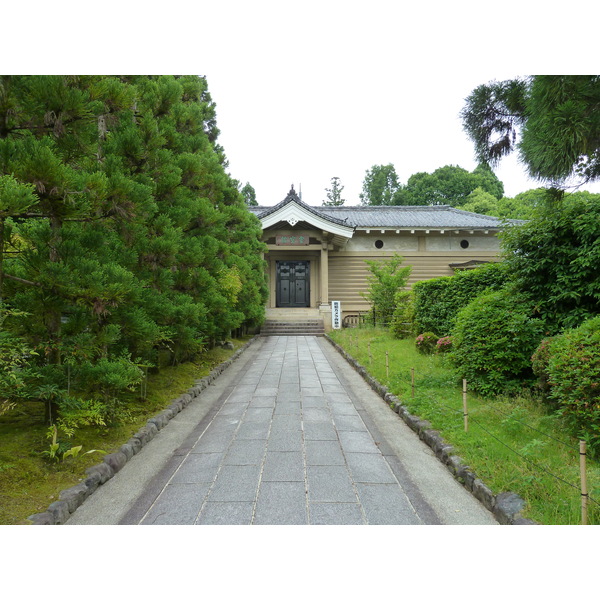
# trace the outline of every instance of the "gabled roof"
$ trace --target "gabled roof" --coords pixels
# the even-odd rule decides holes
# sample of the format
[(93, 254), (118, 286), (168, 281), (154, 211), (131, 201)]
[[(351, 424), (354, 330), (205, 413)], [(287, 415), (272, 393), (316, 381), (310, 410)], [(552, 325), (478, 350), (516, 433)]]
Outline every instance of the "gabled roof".
[[(314, 207), (305, 204), (297, 195), (293, 188), (285, 199), (274, 207), (250, 207), (248, 208), (262, 220), (264, 229), (266, 221), (274, 225), (272, 215), (283, 216), (282, 209), (292, 203), (301, 208), (302, 212), (296, 211), (295, 216), (309, 215), (334, 225), (338, 225), (351, 229), (383, 228), (398, 229), (457, 229), (480, 230), (500, 230), (507, 224), (500, 218), (465, 211), (445, 205), (425, 206), (323, 206)], [(508, 223), (521, 223), (513, 220)]]
[(344, 245), (353, 235), (355, 228), (344, 220), (334, 217), (320, 211), (316, 208), (306, 204), (298, 197), (293, 187), (283, 201), (273, 207), (248, 207), (261, 221), (264, 230), (281, 222), (286, 222), (293, 227), (299, 222), (305, 222), (317, 228), (330, 234), (335, 244)]

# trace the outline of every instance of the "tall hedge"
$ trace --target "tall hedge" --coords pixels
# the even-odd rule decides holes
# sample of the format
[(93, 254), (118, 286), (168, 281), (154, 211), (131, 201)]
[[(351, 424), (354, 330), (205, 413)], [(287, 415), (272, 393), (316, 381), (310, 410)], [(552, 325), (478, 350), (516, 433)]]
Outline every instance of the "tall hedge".
[(413, 285), (414, 299), (414, 321), (417, 334), (430, 331), (441, 337), (450, 335), (458, 312), (462, 308), (481, 293), (488, 290), (497, 290), (503, 287), (508, 279), (508, 272), (504, 263), (491, 263), (472, 270), (460, 271), (452, 276), (442, 277), (418, 282)]

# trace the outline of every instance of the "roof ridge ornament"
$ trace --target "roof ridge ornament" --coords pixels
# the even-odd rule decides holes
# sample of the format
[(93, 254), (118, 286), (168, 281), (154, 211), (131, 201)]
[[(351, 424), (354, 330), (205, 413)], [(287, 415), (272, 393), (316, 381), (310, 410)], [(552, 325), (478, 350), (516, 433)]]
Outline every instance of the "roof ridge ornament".
[(289, 198), (294, 198), (292, 199), (300, 200), (300, 198), (296, 192), (294, 188), (294, 187), (293, 183), (289, 192), (285, 199), (286, 200)]

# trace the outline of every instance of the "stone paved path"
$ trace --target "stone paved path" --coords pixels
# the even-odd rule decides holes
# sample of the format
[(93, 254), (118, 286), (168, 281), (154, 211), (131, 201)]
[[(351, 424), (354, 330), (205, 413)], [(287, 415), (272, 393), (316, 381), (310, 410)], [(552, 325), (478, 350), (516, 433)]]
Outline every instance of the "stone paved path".
[[(222, 390), (213, 407), (164, 464), (151, 485), (147, 485), (117, 522), (123, 524), (286, 524), (387, 524), (496, 523), (492, 516), (455, 481), (430, 451), (378, 397), (370, 398), (376, 408), (365, 409), (364, 401), (372, 392), (324, 338), (314, 337), (273, 337), (261, 339), (242, 355), (250, 355), (228, 382), (221, 382)], [(118, 480), (123, 470), (104, 486), (116, 485), (105, 501), (119, 515)], [(70, 519), (71, 524), (101, 522), (78, 514), (102, 490), (98, 490)], [(372, 418), (391, 428), (395, 442), (390, 445)], [(138, 460), (173, 424), (169, 424), (134, 460)], [(227, 378), (229, 369), (218, 379)]]

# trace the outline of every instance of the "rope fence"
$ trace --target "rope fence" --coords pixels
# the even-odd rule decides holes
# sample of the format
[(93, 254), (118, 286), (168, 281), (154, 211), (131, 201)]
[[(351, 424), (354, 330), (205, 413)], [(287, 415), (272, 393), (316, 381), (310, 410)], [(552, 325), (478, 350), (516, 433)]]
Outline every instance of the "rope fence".
[[(464, 431), (468, 434), (470, 424), (474, 425), (509, 451), (517, 456), (535, 470), (550, 476), (560, 483), (578, 491), (581, 497), (581, 524), (588, 524), (588, 510), (590, 502), (600, 507), (600, 503), (589, 494), (587, 486), (587, 453), (586, 442), (581, 440), (577, 449), (579, 456), (580, 485), (568, 481), (559, 475), (520, 452), (505, 441), (496, 433), (491, 432), (488, 426), (483, 424), (480, 419), (469, 412), (467, 380), (463, 378), (462, 391), (462, 410), (446, 403), (437, 398), (429, 397), (434, 401), (436, 406), (463, 418)], [(513, 414), (506, 413), (489, 403), (485, 405), (485, 410), (489, 409), (513, 423), (517, 423), (573, 451), (575, 450), (573, 445), (535, 427)], [(415, 368), (410, 368), (410, 397), (414, 400), (418, 392), (418, 388), (415, 373)], [(374, 357), (370, 340), (368, 346), (369, 365), (378, 364), (383, 367), (380, 357)], [(385, 351), (385, 369), (387, 385), (390, 381), (390, 360), (388, 351)]]

